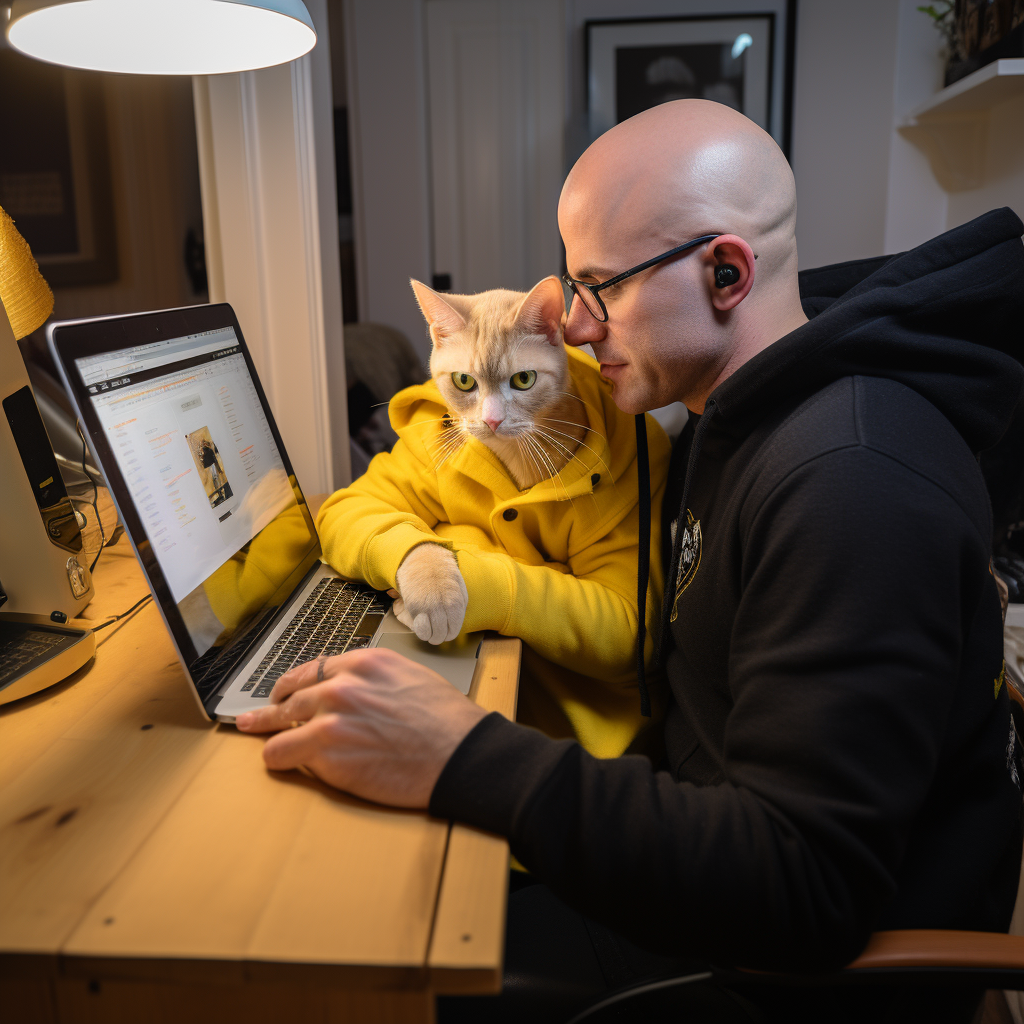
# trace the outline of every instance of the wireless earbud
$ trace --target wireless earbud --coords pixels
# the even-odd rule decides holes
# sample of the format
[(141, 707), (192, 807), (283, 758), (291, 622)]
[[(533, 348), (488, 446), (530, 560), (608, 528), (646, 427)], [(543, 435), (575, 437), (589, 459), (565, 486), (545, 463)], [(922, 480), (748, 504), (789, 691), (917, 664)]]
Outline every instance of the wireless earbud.
[(738, 282), (740, 276), (739, 271), (734, 265), (728, 264), (723, 264), (715, 267), (715, 286), (718, 288), (724, 288), (729, 286)]

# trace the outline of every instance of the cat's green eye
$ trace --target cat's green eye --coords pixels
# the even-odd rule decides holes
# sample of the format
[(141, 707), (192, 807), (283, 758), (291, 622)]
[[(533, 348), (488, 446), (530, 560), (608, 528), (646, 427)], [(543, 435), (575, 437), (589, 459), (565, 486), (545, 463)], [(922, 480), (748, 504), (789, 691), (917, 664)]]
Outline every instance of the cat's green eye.
[(470, 375), (465, 373), (453, 372), (451, 378), (455, 386), (460, 390), (464, 392), (472, 391), (476, 386), (476, 380)]
[(510, 380), (510, 384), (513, 389), (526, 391), (531, 388), (536, 381), (537, 375), (536, 371), (532, 370), (520, 371), (513, 375)]

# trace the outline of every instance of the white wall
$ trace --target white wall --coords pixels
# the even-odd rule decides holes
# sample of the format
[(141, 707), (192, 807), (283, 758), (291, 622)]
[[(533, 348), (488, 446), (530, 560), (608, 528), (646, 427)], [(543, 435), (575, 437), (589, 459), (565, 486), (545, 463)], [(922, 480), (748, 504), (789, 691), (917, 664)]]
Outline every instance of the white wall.
[(345, 0), (345, 28), (359, 319), (397, 327), (425, 354), (429, 351), (424, 322), (409, 286), (410, 276), (429, 283), (432, 274), (424, 55), (424, 25), (423, 0)]
[(798, 8), (792, 164), (797, 184), (798, 208), (797, 237), (801, 268), (882, 254), (884, 246), (889, 157), (893, 118), (893, 86), (896, 63), (898, 6), (895, 0), (803, 0)]
[(194, 78), (194, 97), (211, 302), (228, 301), (234, 308), (298, 478), (307, 495), (329, 492), (350, 480), (340, 280), (326, 0), (306, 0), (321, 40), (310, 53), (290, 63), (248, 72)]
[[(947, 225), (948, 198), (933, 175), (927, 158), (916, 145), (894, 128), (890, 137), (884, 253), (896, 253), (911, 248), (944, 231)], [(900, 124), (911, 111), (923, 104), (942, 87), (944, 67), (941, 50), (941, 38), (926, 16), (916, 10), (917, 0), (899, 0), (898, 48), (895, 72), (893, 111), (894, 124)]]
[(1024, 96), (1017, 96), (1000, 104), (991, 111), (988, 124), (984, 165), (984, 182), (979, 188), (951, 193), (948, 197), (947, 225), (951, 227), (960, 224), (993, 208), (1007, 205), (1024, 216)]
[(563, 256), (556, 218), (558, 200), (564, 178), (562, 68), (565, 50), (561, 13), (551, 0), (431, 0), (426, 6), (426, 22), (429, 142), (432, 174), (433, 271), (451, 275), (451, 289), (458, 293), (504, 288), (526, 291), (543, 278), (561, 271)]
[[(985, 185), (968, 191), (947, 194), (938, 184), (924, 155), (895, 128), (897, 123), (942, 86), (941, 36), (918, 8), (920, 0), (798, 0), (792, 152), (799, 202), (797, 233), (802, 268), (904, 250), (996, 206), (1009, 205), (1024, 213), (1024, 98), (1007, 101), (993, 113), (989, 127)], [(394, 324), (423, 346), (425, 337), (407, 285), (408, 276), (426, 277), (432, 269), (427, 130), (423, 92), (423, 8), (430, 0), (345, 0), (347, 13), (350, 101), (360, 119), (362, 152), (354, 140), (357, 218), (363, 217), (358, 235), (362, 318)], [(550, 0), (563, 6), (565, 21), (566, 162), (568, 167), (587, 144), (583, 24), (590, 18), (651, 16), (712, 9), (719, 11), (750, 9), (745, 0)]]
[(184, 263), (184, 241), (189, 228), (202, 229), (202, 218), (190, 80), (180, 78), (102, 75), (110, 153), (110, 166), (118, 256), (118, 280), (106, 284), (55, 288), (55, 318), (69, 318), (135, 312), (203, 302), (207, 298), (192, 291)]
[(798, 238), (801, 268), (905, 250), (996, 207), (1007, 205), (1024, 211), (1024, 96), (1007, 100), (991, 112), (986, 133), (983, 184), (967, 190), (946, 192), (939, 184), (924, 153), (896, 127), (943, 86), (942, 40), (929, 18), (917, 10), (921, 0), (863, 0), (854, 8), (840, 0), (801, 0), (799, 16), (795, 91), (793, 165), (799, 193)]

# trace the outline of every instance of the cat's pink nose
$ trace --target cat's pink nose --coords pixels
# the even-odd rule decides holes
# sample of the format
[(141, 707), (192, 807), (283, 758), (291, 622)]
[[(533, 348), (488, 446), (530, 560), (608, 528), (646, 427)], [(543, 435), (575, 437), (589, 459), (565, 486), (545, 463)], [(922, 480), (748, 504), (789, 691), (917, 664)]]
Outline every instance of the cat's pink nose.
[(492, 431), (492, 433), (496, 433), (498, 427), (503, 422), (503, 418), (486, 418), (485, 416), (484, 421)]

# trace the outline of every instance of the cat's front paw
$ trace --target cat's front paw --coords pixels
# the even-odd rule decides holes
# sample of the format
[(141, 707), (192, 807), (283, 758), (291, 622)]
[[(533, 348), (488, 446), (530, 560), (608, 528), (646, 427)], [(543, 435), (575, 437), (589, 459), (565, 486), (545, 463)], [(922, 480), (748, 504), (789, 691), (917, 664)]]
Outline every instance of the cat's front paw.
[(435, 644), (455, 639), (461, 630), (468, 602), (468, 592), (456, 559), (452, 552), (439, 544), (428, 542), (417, 545), (405, 556), (396, 575), (396, 587), (400, 596), (394, 602), (393, 609), (397, 618), (411, 629), (419, 639)]

